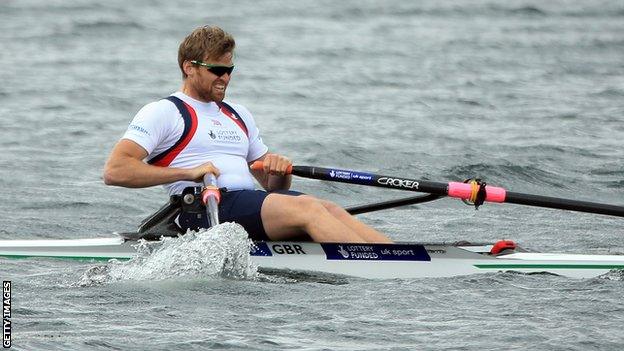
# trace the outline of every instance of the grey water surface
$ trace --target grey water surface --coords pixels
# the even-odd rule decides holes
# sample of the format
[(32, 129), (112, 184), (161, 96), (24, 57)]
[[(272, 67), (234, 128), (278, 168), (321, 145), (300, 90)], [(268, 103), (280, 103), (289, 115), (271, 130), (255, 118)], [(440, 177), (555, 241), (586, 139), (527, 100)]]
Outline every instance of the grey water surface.
[[(26, 239), (104, 237), (115, 231), (129, 231), (167, 200), (162, 188), (126, 189), (104, 186), (101, 174), (107, 155), (139, 108), (180, 88), (177, 48), (182, 38), (198, 25), (217, 24), (232, 33), (237, 39), (236, 69), (228, 90), (228, 99), (250, 108), (270, 149), (289, 156), (297, 164), (331, 166), (442, 181), (475, 177), (517, 191), (624, 205), (624, 3), (620, 1), (274, 1), (118, 1), (7, 0), (0, 2), (0, 239)], [(0, 278), (13, 282), (13, 350), (291, 350), (622, 350), (624, 346), (624, 275), (615, 273), (597, 279), (575, 280), (556, 276), (500, 273), (454, 278), (374, 281), (348, 278), (242, 275), (233, 277), (206, 271), (184, 276), (192, 267), (168, 262), (170, 269), (149, 268), (160, 275), (139, 275), (148, 268), (137, 263), (129, 268), (116, 263), (0, 258)], [(553, 252), (624, 254), (624, 221), (620, 218), (499, 204), (485, 205), (477, 211), (455, 200), (443, 199), (433, 203), (359, 216), (398, 241), (492, 241), (509, 238), (530, 249)], [(296, 179), (293, 188), (348, 206), (406, 195), (398, 192)]]

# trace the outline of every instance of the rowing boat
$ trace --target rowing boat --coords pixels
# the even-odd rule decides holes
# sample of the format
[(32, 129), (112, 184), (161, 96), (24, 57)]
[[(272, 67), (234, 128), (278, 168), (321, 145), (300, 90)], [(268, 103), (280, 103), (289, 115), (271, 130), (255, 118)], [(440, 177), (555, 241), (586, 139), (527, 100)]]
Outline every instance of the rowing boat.
[[(250, 248), (251, 260), (262, 270), (283, 270), (324, 273), (375, 279), (449, 277), (499, 271), (513, 271), (525, 273), (547, 273), (576, 278), (589, 278), (602, 275), (612, 270), (624, 270), (624, 255), (593, 255), (531, 252), (507, 240), (488, 244), (450, 243), (412, 243), (376, 244), (292, 242), (276, 242), (255, 241)], [(345, 170), (303, 166), (292, 166), (288, 172), (294, 175), (321, 180), (427, 193), (427, 195), (371, 204), (347, 209), (351, 214), (356, 214), (436, 200), (445, 196), (459, 198), (478, 207), (485, 202), (509, 203), (606, 215), (624, 217), (624, 207), (613, 205), (513, 192), (475, 180), (467, 183), (444, 183)], [(92, 260), (128, 260), (135, 256), (138, 245), (159, 245), (161, 236), (178, 236), (171, 229), (170, 224), (180, 209), (169, 203), (142, 222), (137, 231), (104, 238), (53, 240), (0, 240), (0, 257), (41, 257)], [(215, 202), (206, 200), (215, 193), (207, 187), (203, 195), (208, 217), (215, 217), (210, 223), (218, 224)], [(251, 167), (263, 167), (258, 162)]]
[[(526, 273), (548, 273), (575, 278), (589, 278), (602, 275), (612, 270), (624, 270), (624, 255), (591, 255), (529, 252), (508, 241), (489, 244), (404, 243), (390, 244), (319, 243), (305, 242), (270, 242), (258, 241), (251, 245), (250, 254), (253, 262), (262, 270), (282, 270), (323, 273), (375, 279), (448, 277), (500, 271), (512, 271)], [(129, 260), (135, 256), (138, 242), (118, 235), (104, 238), (57, 240), (0, 240), (0, 256), (13, 258), (38, 257), (89, 260)], [(148, 245), (158, 245), (159, 241), (152, 241)]]

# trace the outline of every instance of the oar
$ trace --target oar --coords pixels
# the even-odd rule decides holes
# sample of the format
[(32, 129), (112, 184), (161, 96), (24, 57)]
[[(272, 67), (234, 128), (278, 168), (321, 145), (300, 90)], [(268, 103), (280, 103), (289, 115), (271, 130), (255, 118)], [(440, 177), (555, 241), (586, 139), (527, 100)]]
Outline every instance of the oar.
[[(532, 206), (575, 211), (624, 217), (624, 207), (620, 206), (561, 198), (506, 191), (504, 188), (484, 185), (456, 182), (443, 183), (392, 176), (387, 176), (357, 171), (305, 166), (292, 166), (287, 173), (302, 177), (337, 182), (427, 193), (458, 198), (478, 203), (483, 202), (511, 203)], [(252, 165), (252, 169), (262, 169), (262, 163), (257, 162)]]
[(210, 228), (219, 224), (218, 208), (218, 204), (220, 201), (220, 192), (217, 186), (217, 183), (215, 175), (211, 173), (204, 174), (203, 183), (204, 181), (204, 188), (201, 195), (203, 204), (206, 206), (206, 213), (208, 217), (209, 221)]
[(345, 208), (346, 211), (351, 214), (354, 215), (376, 211), (421, 203), (437, 200), (442, 197), (440, 195), (430, 194), (426, 194), (399, 199), (373, 203), (369, 204), (361, 205)]

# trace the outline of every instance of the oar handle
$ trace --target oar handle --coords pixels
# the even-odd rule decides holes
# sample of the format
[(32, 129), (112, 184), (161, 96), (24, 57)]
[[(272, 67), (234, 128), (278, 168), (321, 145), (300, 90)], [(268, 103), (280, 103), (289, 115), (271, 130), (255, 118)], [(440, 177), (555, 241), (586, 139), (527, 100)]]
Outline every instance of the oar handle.
[[(262, 161), (254, 161), (250, 167), (251, 170), (259, 171), (264, 169), (264, 162)], [(286, 173), (287, 174), (293, 174), (293, 165), (291, 165), (287, 168)]]

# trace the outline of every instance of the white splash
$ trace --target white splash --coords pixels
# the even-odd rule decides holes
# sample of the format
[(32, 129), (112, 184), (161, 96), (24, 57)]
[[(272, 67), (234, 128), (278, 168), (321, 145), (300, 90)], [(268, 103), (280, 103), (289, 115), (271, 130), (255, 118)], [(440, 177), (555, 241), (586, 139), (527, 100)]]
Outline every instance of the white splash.
[(144, 281), (149, 280), (163, 280), (175, 278), (213, 278), (222, 277), (238, 279), (256, 279), (258, 275), (257, 267), (251, 260), (250, 249), (253, 244), (242, 226), (234, 223), (225, 223), (209, 229), (196, 232), (191, 231), (177, 238), (165, 238), (155, 246), (154, 243), (140, 242), (136, 256), (129, 261), (123, 262), (112, 260), (107, 265), (93, 267), (84, 273), (79, 284), (83, 286), (126, 280)]

